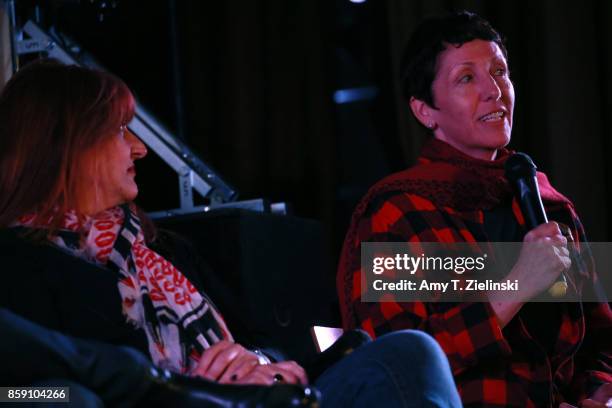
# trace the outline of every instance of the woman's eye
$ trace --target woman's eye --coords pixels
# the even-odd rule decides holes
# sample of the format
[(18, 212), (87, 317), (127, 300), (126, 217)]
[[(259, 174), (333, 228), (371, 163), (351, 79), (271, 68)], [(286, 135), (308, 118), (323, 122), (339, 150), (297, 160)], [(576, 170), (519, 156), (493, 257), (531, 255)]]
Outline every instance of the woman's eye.
[(504, 76), (506, 74), (507, 70), (504, 68), (497, 68), (494, 72), (495, 75), (498, 76)]
[(469, 83), (473, 78), (474, 77), (470, 74), (468, 74), (461, 76), (459, 79), (459, 83)]

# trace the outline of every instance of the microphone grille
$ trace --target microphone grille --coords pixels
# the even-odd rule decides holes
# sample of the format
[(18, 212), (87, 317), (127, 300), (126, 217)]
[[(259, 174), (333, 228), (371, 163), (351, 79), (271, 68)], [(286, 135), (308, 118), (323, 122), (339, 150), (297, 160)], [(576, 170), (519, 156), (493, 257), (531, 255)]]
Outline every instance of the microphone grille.
[(536, 170), (537, 168), (530, 157), (526, 154), (521, 152), (517, 152), (508, 158), (505, 163), (505, 175), (507, 179), (511, 181), (515, 181), (521, 178), (528, 177), (534, 177), (536, 174)]

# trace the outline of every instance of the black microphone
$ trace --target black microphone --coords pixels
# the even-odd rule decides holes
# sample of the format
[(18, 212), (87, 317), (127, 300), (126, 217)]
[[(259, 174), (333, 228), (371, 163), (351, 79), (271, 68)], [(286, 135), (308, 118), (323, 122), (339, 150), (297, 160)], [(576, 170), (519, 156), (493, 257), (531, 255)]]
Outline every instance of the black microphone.
[[(536, 175), (536, 167), (532, 160), (528, 155), (519, 152), (514, 154), (508, 158), (505, 164), (505, 176), (514, 187), (521, 210), (525, 219), (526, 227), (530, 230), (540, 225), (549, 222), (542, 202)], [(567, 281), (563, 272), (548, 291), (551, 296), (556, 297), (564, 297), (567, 291)]]

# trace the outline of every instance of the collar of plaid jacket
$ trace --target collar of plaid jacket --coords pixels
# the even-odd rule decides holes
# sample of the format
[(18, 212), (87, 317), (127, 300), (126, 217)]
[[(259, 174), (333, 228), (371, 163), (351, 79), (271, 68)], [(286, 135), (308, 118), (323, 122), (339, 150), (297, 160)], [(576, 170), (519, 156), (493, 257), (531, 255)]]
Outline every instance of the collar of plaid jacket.
[[(373, 198), (382, 193), (392, 191), (403, 191), (418, 194), (438, 205), (461, 211), (489, 210), (511, 199), (513, 191), (505, 176), (504, 164), (513, 151), (504, 148), (499, 150), (495, 160), (483, 160), (470, 157), (441, 140), (431, 138), (424, 146), (415, 166), (385, 178), (372, 187), (361, 202), (366, 204)], [(571, 205), (570, 201), (551, 186), (545, 174), (537, 171), (538, 184), (543, 201), (550, 204), (555, 203)]]

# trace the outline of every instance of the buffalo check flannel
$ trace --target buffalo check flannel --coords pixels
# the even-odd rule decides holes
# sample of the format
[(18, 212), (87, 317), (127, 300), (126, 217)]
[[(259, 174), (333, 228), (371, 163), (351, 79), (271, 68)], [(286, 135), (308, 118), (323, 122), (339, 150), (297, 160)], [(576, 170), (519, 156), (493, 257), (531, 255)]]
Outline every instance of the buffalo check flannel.
[[(467, 407), (555, 407), (562, 401), (575, 402), (587, 397), (601, 383), (612, 382), (612, 314), (607, 303), (559, 303), (561, 322), (553, 354), (549, 353), (531, 336), (519, 314), (502, 330), (489, 303), (432, 303), (395, 301), (391, 295), (387, 295), (383, 302), (371, 303), (362, 302), (361, 271), (357, 266), (345, 286), (337, 288), (346, 294), (343, 315), (351, 316), (345, 328), (362, 328), (375, 337), (395, 330), (414, 329), (425, 331), (435, 338), (447, 355), (463, 403)], [(448, 207), (440, 208), (430, 201), (416, 194), (395, 191), (383, 194), (372, 201), (358, 223), (356, 240), (348, 245), (360, 246), (361, 242), (488, 242), (483, 226), (484, 216), (483, 211), (457, 211)], [(594, 277), (594, 270), (582, 227), (570, 206), (557, 205), (547, 209), (550, 219), (567, 224), (581, 245), (581, 261), (578, 271), (572, 271), (575, 280), (583, 280), (582, 284), (591, 284)], [(515, 201), (513, 211), (518, 224), (525, 224)], [(358, 259), (351, 265), (361, 265)], [(358, 248), (353, 254), (360, 255)]]

